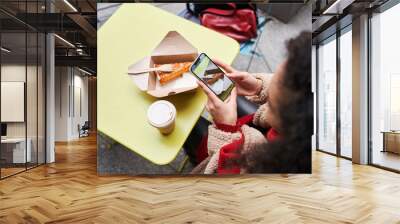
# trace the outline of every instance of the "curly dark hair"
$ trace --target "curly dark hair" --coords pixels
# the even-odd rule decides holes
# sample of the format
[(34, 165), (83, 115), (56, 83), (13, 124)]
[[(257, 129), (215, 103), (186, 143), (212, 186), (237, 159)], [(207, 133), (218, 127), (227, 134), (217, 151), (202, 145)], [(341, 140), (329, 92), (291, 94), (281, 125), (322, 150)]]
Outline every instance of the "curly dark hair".
[(272, 142), (256, 146), (255, 150), (250, 151), (242, 154), (240, 161), (242, 167), (246, 168), (249, 173), (311, 173), (311, 138), (313, 131), (313, 96), (311, 90), (311, 33), (303, 31), (295, 38), (291, 39), (286, 43), (288, 54), (287, 61), (280, 84), (282, 85), (280, 97), (277, 101), (276, 105), (280, 118), (281, 130), (280, 134), (282, 137)]

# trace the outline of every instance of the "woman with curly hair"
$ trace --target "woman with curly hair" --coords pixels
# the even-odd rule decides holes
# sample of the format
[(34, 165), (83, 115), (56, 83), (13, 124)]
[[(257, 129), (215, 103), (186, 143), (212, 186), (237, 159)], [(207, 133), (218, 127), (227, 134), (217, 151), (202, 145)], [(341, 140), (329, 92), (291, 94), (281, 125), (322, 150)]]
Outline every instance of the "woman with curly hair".
[[(187, 152), (198, 164), (191, 173), (218, 174), (259, 173), (311, 173), (311, 138), (313, 131), (313, 98), (311, 90), (311, 34), (303, 31), (298, 37), (288, 40), (287, 45), (288, 57), (277, 69), (274, 74), (253, 74), (237, 71), (230, 66), (218, 60), (213, 60), (226, 71), (228, 77), (234, 81), (236, 86), (233, 90), (229, 99), (223, 102), (202, 83), (198, 82), (209, 99), (206, 106), (213, 119), (213, 124), (208, 125), (208, 135), (204, 136), (198, 147), (184, 147)], [(255, 113), (237, 119), (236, 95), (246, 96), (248, 100), (261, 105)]]

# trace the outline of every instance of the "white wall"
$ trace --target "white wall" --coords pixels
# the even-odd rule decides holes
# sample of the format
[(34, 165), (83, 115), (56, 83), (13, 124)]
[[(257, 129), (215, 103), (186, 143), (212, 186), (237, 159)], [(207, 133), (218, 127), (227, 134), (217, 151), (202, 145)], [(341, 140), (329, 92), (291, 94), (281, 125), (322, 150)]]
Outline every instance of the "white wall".
[[(26, 83), (25, 77), (27, 72), (30, 85), (36, 85), (36, 80), (32, 80), (31, 75), (36, 75), (36, 67), (32, 66), (28, 66), (17, 64), (5, 64), (1, 66), (1, 81), (6, 82), (11, 81), (24, 82)], [(7, 137), (25, 137), (25, 130), (26, 122), (7, 122)], [(37, 114), (31, 112), (32, 108), (31, 107), (29, 111), (27, 108), (28, 112), (27, 116), (29, 124), (28, 125), (28, 129), (32, 127), (35, 131), (37, 127), (30, 123), (33, 122), (36, 124)], [(27, 98), (28, 104), (36, 99), (36, 88), (27, 88)], [(32, 131), (28, 130), (28, 136), (28, 137), (32, 137), (29, 135)], [(35, 104), (30, 106), (35, 106), (34, 110), (36, 110), (36, 100)], [(6, 110), (6, 108), (2, 108), (2, 110)]]
[[(56, 80), (55, 87), (56, 85), (55, 98), (55, 141), (67, 141), (79, 138), (78, 125), (83, 125), (88, 119), (88, 78), (81, 72), (75, 68), (69, 67), (56, 67)], [(81, 104), (81, 113), (79, 107)]]
[[(1, 66), (1, 80), (4, 81), (18, 81), (25, 82), (26, 68), (24, 63), (24, 65), (14, 64), (7, 64)], [(25, 122), (7, 122), (7, 137), (25, 137), (25, 129), (26, 125)], [(28, 74), (29, 72), (33, 68), (28, 66)], [(2, 108), (3, 111), (7, 108)]]
[(68, 130), (69, 104), (68, 102), (69, 98), (68, 94), (70, 81), (69, 68), (65, 67), (56, 67), (55, 70), (55, 141), (68, 141)]
[[(35, 162), (37, 157), (40, 163), (44, 162), (45, 139), (44, 138), (45, 132), (44, 128), (45, 124), (44, 115), (45, 98), (44, 93), (45, 92), (44, 85), (44, 76), (41, 66), (35, 66), (15, 63), (3, 64), (1, 67), (1, 82), (24, 82), (26, 86), (26, 107), (25, 102), (20, 112), (25, 113), (26, 111), (26, 120), (19, 122), (7, 122), (7, 137), (12, 138), (24, 138), (25, 134), (29, 140), (30, 146), (32, 153), (32, 161)], [(11, 108), (1, 107), (2, 111), (12, 110)], [(8, 111), (12, 113), (14, 111)]]
[[(80, 99), (81, 103), (81, 107), (82, 113), (80, 114), (76, 106), (75, 107), (75, 118), (73, 121), (73, 127), (77, 127), (79, 125), (77, 124), (83, 125), (89, 118), (89, 111), (88, 107), (89, 105), (88, 98), (89, 94), (88, 87), (88, 77), (86, 76), (81, 76), (82, 73), (79, 73), (79, 75), (75, 75), (74, 80), (75, 92), (77, 89), (75, 88), (79, 88), (81, 92), (81, 97)], [(77, 128), (73, 128), (72, 132), (74, 136), (78, 136), (79, 133), (77, 132), (78, 130)], [(74, 100), (80, 100), (76, 98), (76, 96)], [(78, 103), (76, 101), (75, 105)], [(76, 69), (75, 72), (77, 71)]]

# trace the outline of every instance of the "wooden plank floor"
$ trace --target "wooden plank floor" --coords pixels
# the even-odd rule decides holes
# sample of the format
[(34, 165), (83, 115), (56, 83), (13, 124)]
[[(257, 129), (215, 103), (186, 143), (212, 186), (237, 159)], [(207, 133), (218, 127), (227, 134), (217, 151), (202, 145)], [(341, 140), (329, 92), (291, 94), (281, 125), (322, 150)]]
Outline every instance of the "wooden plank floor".
[(257, 175), (253, 176), (212, 178), (200, 177), (187, 177), (183, 178), (173, 177), (97, 177), (96, 172), (96, 141), (95, 136), (66, 144), (57, 144), (56, 151), (57, 163), (40, 167), (7, 179), (0, 181), (0, 223), (179, 223), (400, 223), (400, 175), (368, 166), (351, 165), (351, 162), (318, 152), (313, 153), (313, 175)]

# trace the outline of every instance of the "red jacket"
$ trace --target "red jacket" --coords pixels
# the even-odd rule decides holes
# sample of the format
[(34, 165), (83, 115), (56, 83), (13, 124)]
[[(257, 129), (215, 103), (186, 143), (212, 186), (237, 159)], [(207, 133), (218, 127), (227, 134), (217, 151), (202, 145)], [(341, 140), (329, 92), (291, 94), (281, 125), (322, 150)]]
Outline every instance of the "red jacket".
[[(219, 156), (217, 172), (219, 174), (240, 174), (240, 165), (233, 163), (234, 159), (238, 159), (239, 153), (236, 153), (244, 143), (244, 136), (242, 135), (240, 139), (236, 140), (229, 144), (225, 145), (220, 149)], [(223, 131), (230, 132), (234, 133), (240, 131), (240, 128), (245, 124), (249, 124), (252, 122), (254, 114), (250, 114), (252, 115), (247, 115), (242, 117), (238, 119), (236, 125), (229, 125), (221, 124), (217, 123), (215, 124), (217, 128)], [(201, 144), (200, 144), (197, 156), (198, 162), (200, 162), (205, 159), (208, 155), (207, 150), (207, 135), (202, 140)], [(279, 136), (275, 129), (271, 128), (264, 134), (268, 141), (273, 141)]]

